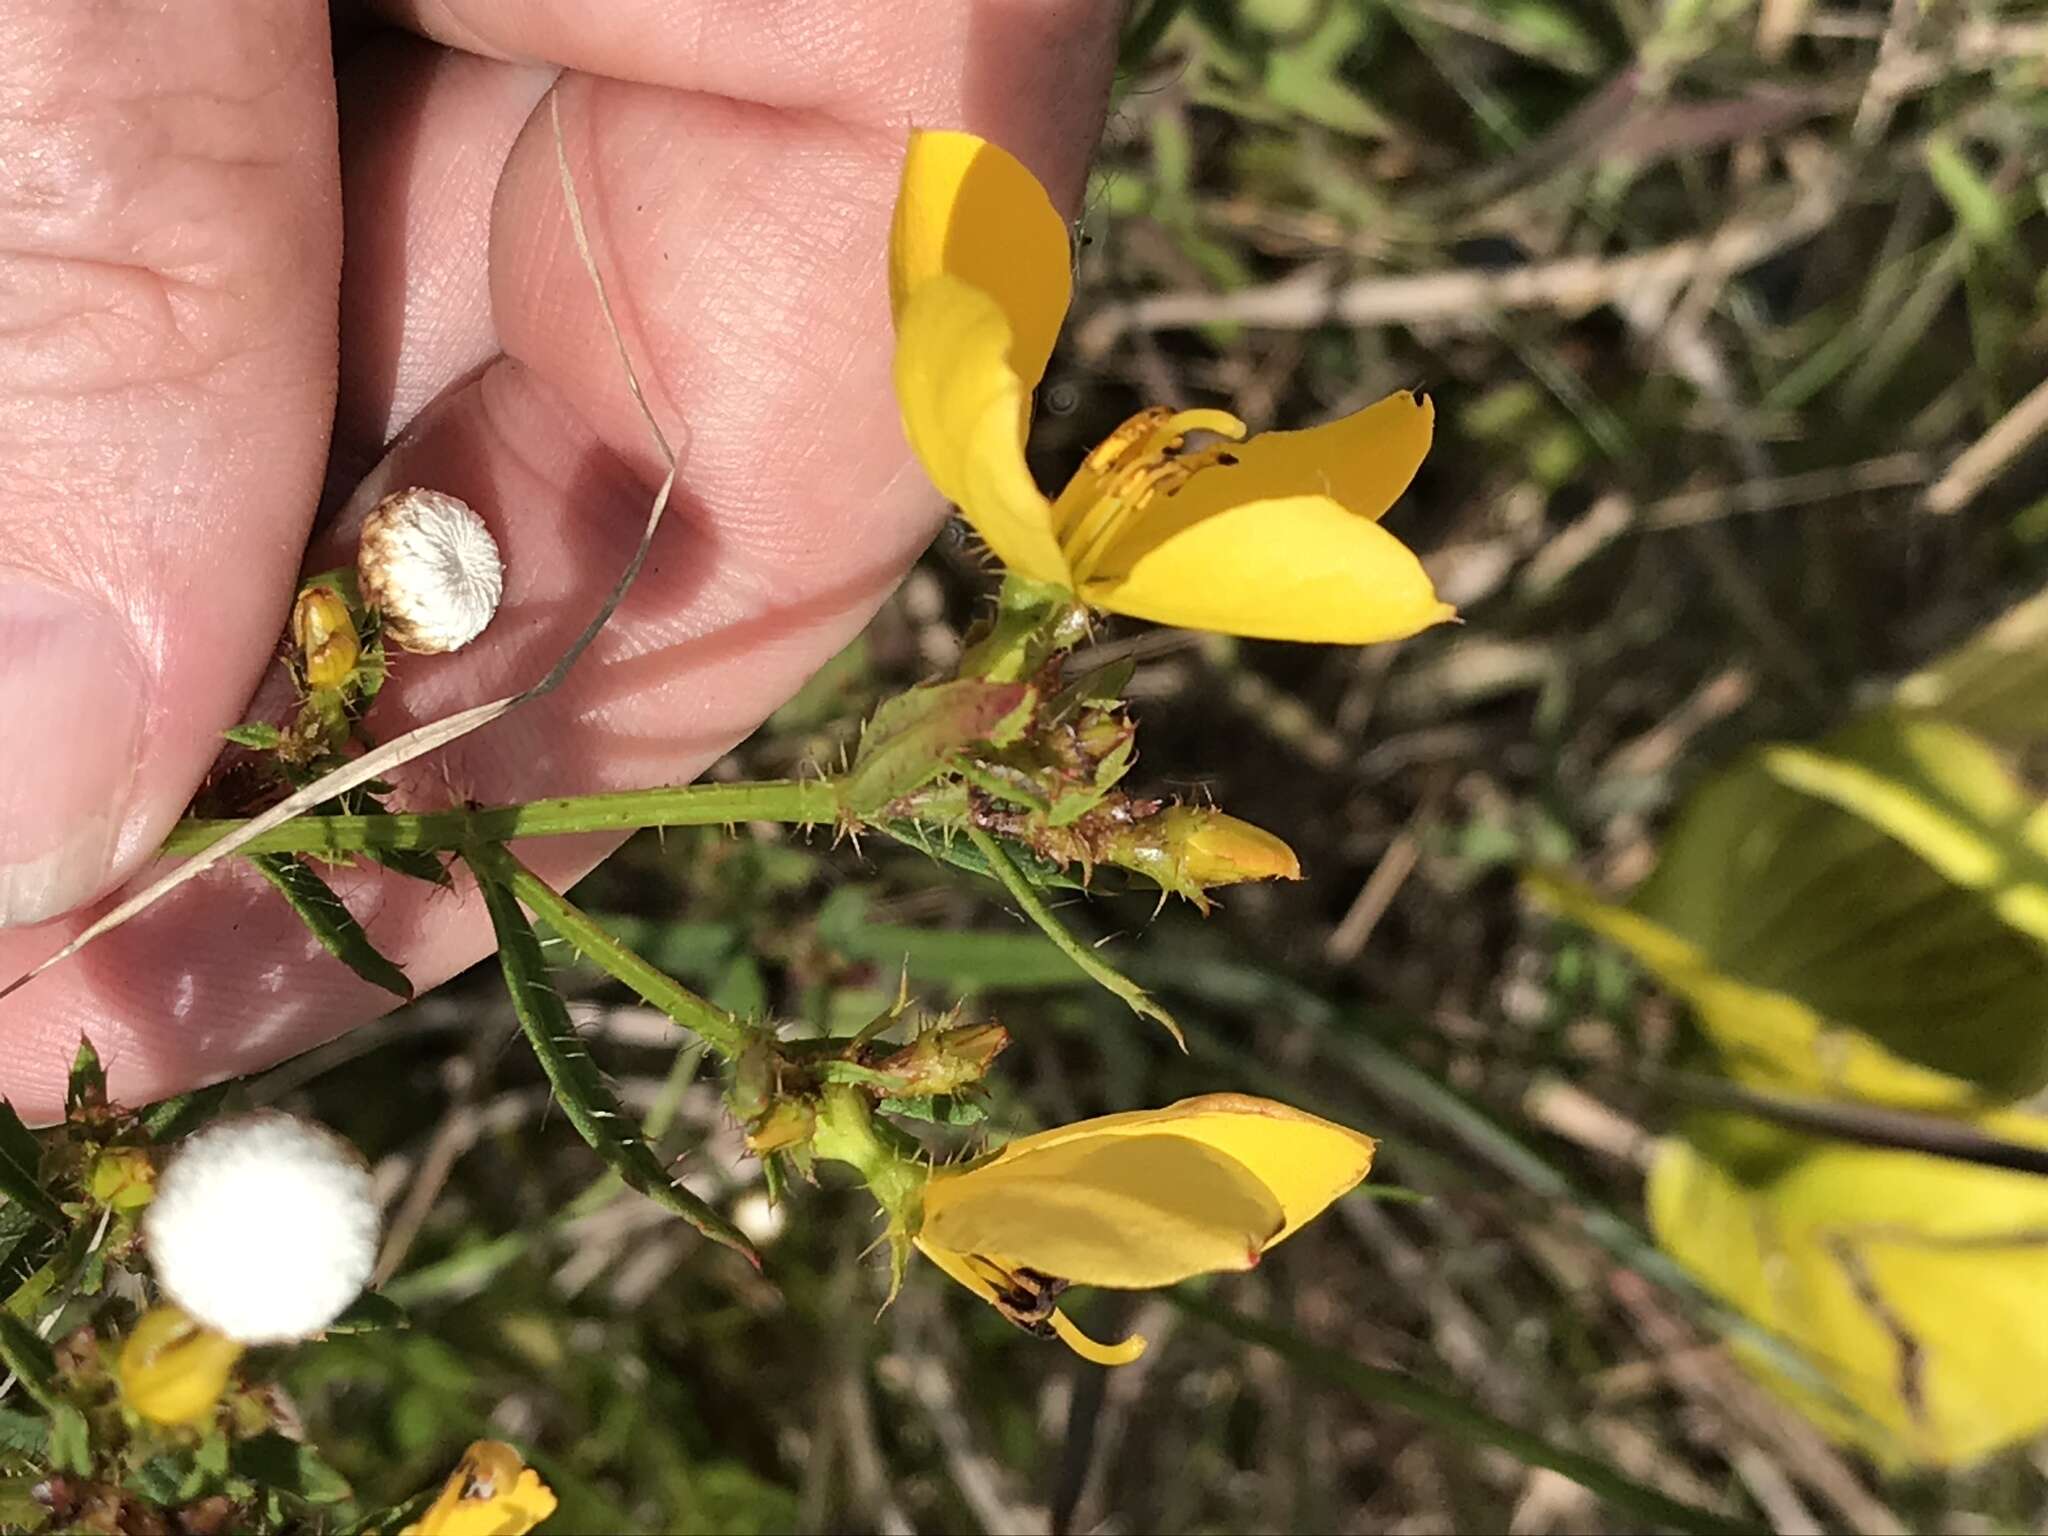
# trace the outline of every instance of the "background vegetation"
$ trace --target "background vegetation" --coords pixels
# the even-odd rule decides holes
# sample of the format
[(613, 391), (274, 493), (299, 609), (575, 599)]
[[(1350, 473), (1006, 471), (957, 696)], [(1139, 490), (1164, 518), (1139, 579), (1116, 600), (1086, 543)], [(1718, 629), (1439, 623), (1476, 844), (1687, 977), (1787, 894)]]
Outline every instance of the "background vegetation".
[[(1256, 428), (1308, 424), (1413, 384), (1436, 397), (1439, 444), (1394, 520), (1467, 621), (1397, 647), (1335, 652), (1130, 628), (1105, 632), (1100, 650), (1134, 656), (1147, 755), (1132, 783), (1216, 798), (1300, 850), (1303, 884), (1231, 891), (1209, 919), (1132, 894), (1065, 909), (1165, 996), (1191, 1037), (1187, 1057), (1076, 973), (987, 886), (902, 849), (787, 834), (643, 837), (579, 889), (651, 956), (726, 1005), (847, 1027), (909, 984), (938, 1008), (964, 996), (1012, 1030), (993, 1112), (1017, 1129), (1222, 1088), (1273, 1093), (1383, 1137), (1372, 1183), (1250, 1275), (1159, 1297), (1085, 1299), (1085, 1321), (1152, 1336), (1142, 1364), (1108, 1375), (1021, 1334), (927, 1269), (877, 1322), (884, 1279), (866, 1196), (832, 1186), (770, 1213), (752, 1161), (665, 1023), (589, 973), (562, 978), (596, 1052), (721, 1205), (767, 1243), (766, 1278), (635, 1196), (618, 1196), (549, 1102), (491, 967), (245, 1088), (247, 1098), (309, 1111), (359, 1141), (389, 1202), (384, 1270), (412, 1328), (339, 1339), (294, 1356), (284, 1378), (311, 1435), (369, 1502), (435, 1483), (474, 1435), (519, 1441), (564, 1500), (551, 1530), (1595, 1530), (1637, 1520), (1539, 1461), (1560, 1451), (1751, 1527), (1852, 1530), (2037, 1528), (2048, 1516), (2048, 1459), (2023, 1449), (1956, 1476), (1891, 1477), (1826, 1443), (1732, 1366), (1710, 1310), (1640, 1235), (1643, 1154), (1679, 1110), (1659, 1075), (1684, 1039), (1683, 1013), (1608, 951), (1524, 905), (1515, 875), (1529, 861), (1565, 862), (1610, 891), (1645, 873), (1678, 797), (1750, 742), (1816, 735), (2048, 576), (2048, 395), (2037, 393), (2048, 348), (2048, 18), (2022, 5), (1798, 0), (1141, 0), (1086, 218), (1078, 319), (1048, 382), (1036, 448), (1048, 481), (1140, 403), (1229, 403)], [(866, 708), (950, 660), (989, 587), (973, 550), (949, 532), (863, 637), (718, 772), (765, 777), (839, 754)], [(2001, 422), (2015, 452), (1957, 456)]]

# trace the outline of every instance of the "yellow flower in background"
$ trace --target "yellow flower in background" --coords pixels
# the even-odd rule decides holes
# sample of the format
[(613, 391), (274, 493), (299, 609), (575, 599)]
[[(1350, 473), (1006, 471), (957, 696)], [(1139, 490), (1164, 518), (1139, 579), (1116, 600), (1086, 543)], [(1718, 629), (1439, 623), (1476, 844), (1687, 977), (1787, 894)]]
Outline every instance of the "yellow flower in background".
[(482, 1439), (469, 1447), (449, 1481), (419, 1521), (404, 1527), (401, 1536), (524, 1536), (555, 1512), (558, 1500), (510, 1444)]
[(166, 1304), (151, 1309), (141, 1318), (121, 1346), (116, 1370), (123, 1402), (146, 1419), (165, 1425), (195, 1425), (210, 1420), (227, 1386), (233, 1368), (245, 1346), (197, 1322), (179, 1308)]
[[(1067, 589), (1088, 605), (1154, 621), (1258, 638), (1360, 644), (1401, 638), (1453, 617), (1414, 555), (1376, 522), (1407, 486), (1430, 446), (1433, 412), (1427, 397), (1400, 393), (1322, 427), (1245, 438), (1244, 423), (1219, 410), (1142, 411), (1092, 452), (1058, 498), (1050, 501), (1032, 480), (1023, 452), (1032, 392), (1040, 382), (1072, 295), (1067, 227), (1036, 178), (1007, 152), (968, 133), (919, 131), (912, 136), (892, 232), (889, 279), (897, 333), (895, 382), (908, 440), (927, 472), (1014, 576)], [(1182, 453), (1187, 434), (1200, 430), (1229, 442)]]
[(979, 1165), (934, 1173), (926, 1187), (916, 1247), (955, 1280), (1030, 1332), (1058, 1337), (1090, 1361), (1107, 1365), (1135, 1361), (1146, 1345), (1141, 1337), (1106, 1346), (1082, 1334), (1055, 1304), (1071, 1283), (1133, 1290), (1169, 1286), (1199, 1274), (1245, 1270), (1367, 1176), (1375, 1144), (1372, 1138), (1276, 1102), (1234, 1093), (1191, 1098), (1165, 1108), (1109, 1115), (1019, 1139)]
[[(1807, 1140), (1736, 1116), (1706, 1114), (1660, 1146), (1648, 1183), (1649, 1216), (1659, 1242), (1721, 1298), (1756, 1322), (1783, 1345), (1737, 1339), (1734, 1351), (1748, 1369), (1832, 1435), (1861, 1448), (1888, 1466), (1962, 1466), (2048, 1429), (2048, 1330), (2040, 1322), (2040, 1298), (2048, 1288), (2048, 1179), (1915, 1152)], [(1986, 1134), (2031, 1147), (2048, 1147), (2048, 1119), (2000, 1110), (1963, 1123)]]

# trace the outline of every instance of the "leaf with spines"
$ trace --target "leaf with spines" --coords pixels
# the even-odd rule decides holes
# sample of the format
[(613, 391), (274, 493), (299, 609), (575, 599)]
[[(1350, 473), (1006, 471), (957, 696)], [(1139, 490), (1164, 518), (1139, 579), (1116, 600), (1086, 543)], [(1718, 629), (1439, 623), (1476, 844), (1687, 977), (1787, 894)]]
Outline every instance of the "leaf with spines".
[(247, 722), (227, 729), (221, 734), (229, 742), (252, 750), (267, 751), (276, 749), (283, 742), (283, 734), (276, 725), (265, 722)]
[(82, 1035), (68, 1075), (66, 1100), (67, 1118), (74, 1118), (83, 1113), (102, 1109), (107, 1103), (106, 1080), (100, 1057), (88, 1038)]
[(1017, 740), (1036, 709), (1037, 692), (1027, 684), (963, 680), (915, 688), (884, 703), (867, 723), (851, 770), (841, 782), (844, 810), (858, 818), (870, 817), (944, 773), (958, 754), (980, 741), (1000, 748)]
[(502, 969), (521, 1028), (569, 1122), (615, 1174), (631, 1187), (690, 1223), (701, 1233), (744, 1254), (758, 1268), (759, 1254), (741, 1233), (697, 1196), (676, 1185), (636, 1128), (589, 1055), (550, 977), (538, 937), (489, 848), (465, 850), (464, 859), (477, 877), (493, 923)]
[(0, 1307), (0, 1363), (16, 1376), (29, 1396), (47, 1411), (55, 1411), (62, 1403), (57, 1387), (55, 1359), (48, 1343), (8, 1308)]
[(56, 1201), (42, 1188), (39, 1177), (40, 1149), (34, 1137), (20, 1120), (9, 1102), (0, 1099), (0, 1194), (54, 1229), (62, 1231), (69, 1225)]
[(362, 927), (331, 887), (298, 856), (286, 854), (254, 854), (246, 857), (277, 888), (321, 945), (359, 976), (408, 1002), (413, 997), (413, 986), (400, 968), (375, 948)]

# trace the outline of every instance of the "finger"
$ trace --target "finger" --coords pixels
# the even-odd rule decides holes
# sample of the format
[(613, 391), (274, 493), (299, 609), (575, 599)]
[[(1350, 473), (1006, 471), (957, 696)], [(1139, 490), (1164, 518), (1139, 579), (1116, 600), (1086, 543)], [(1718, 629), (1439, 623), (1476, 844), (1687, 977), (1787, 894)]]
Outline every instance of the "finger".
[[(396, 21), (453, 48), (506, 60), (548, 63), (606, 77), (699, 92), (902, 130), (914, 125), (968, 126), (983, 132), (1002, 122), (1005, 145), (1035, 165), (1035, 155), (1056, 145), (1065, 113), (1019, 114), (1016, 102), (1069, 103), (1105, 66), (1098, 41), (1105, 24), (1113, 28), (1123, 6), (1092, 0), (883, 0), (825, 4), (811, 0), (511, 0), (382, 0), (381, 9)], [(1062, 198), (1074, 190), (1063, 182), (1052, 189)]]
[(491, 313), (488, 265), (492, 200), (507, 154), (558, 71), (505, 65), (387, 32), (347, 60), (339, 82), (346, 262), (341, 283), (342, 355), (330, 480), (344, 495), (372, 468), (397, 433), (452, 382), (478, 370), (500, 352)]
[(177, 817), (274, 649), (318, 488), (332, 406), (339, 229), (335, 199), (332, 89), (324, 8), (256, 0), (194, 0), (178, 7), (21, 0), (0, 10), (7, 101), (0, 122), (0, 456), (0, 719), (11, 745), (0, 785), (0, 926), (41, 922), (91, 897), (137, 865)]
[[(645, 384), (684, 452), (677, 498), (638, 588), (562, 689), (424, 765), (403, 789), (419, 803), (499, 799), (686, 780), (739, 739), (856, 631), (936, 521), (937, 501), (907, 460), (890, 391), (884, 250), (902, 142), (898, 133), (811, 115), (777, 114), (716, 97), (570, 79), (562, 117), (594, 238)], [(356, 512), (385, 485), (436, 484), (484, 509), (507, 554), (507, 596), (496, 625), (472, 652), (401, 660), (372, 720), (380, 737), (533, 680), (590, 614), (631, 547), (645, 512), (651, 450), (616, 373), (592, 361), (613, 357), (566, 227), (544, 112), (522, 134), (497, 185), (491, 252), (493, 304), (509, 357), (459, 386), (409, 431), (354, 502)], [(60, 1098), (63, 1064), (83, 1029), (109, 1054), (117, 1093), (134, 1100), (260, 1066), (327, 1038), (389, 1004), (298, 935), (272, 894), (213, 875), (0, 1005), (0, 1083), (46, 1109)], [(470, 899), (375, 879), (350, 895), (378, 942), (425, 987), (488, 950), (488, 929)], [(1033, 118), (1041, 174), (1074, 188), (1098, 127), (1113, 38), (1113, 5), (1087, 15), (1094, 60), (1053, 99), (1016, 98), (971, 125), (1007, 141), (1016, 119)], [(544, 874), (565, 882), (596, 858), (602, 844), (536, 847)], [(0, 938), (0, 965), (12, 970), (35, 957)]]

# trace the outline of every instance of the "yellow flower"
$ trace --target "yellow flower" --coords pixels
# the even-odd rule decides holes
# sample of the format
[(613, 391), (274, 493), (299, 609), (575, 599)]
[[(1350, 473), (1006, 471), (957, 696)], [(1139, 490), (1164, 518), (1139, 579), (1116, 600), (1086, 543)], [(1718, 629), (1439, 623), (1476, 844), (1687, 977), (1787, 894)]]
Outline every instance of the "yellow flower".
[(1358, 644), (1401, 638), (1453, 617), (1415, 556), (1377, 522), (1407, 486), (1429, 447), (1434, 413), (1426, 397), (1401, 392), (1326, 426), (1180, 452), (1190, 431), (1242, 440), (1245, 425), (1224, 411), (1150, 409), (1135, 416), (1094, 451), (1055, 501), (1035, 485), (1022, 454), (1031, 403), (1072, 295), (1068, 233), (1042, 185), (1006, 151), (967, 133), (918, 131), (911, 140), (891, 238), (890, 286), (897, 333), (895, 383), (908, 441), (931, 478), (1015, 576), (1069, 590), (1089, 605), (1159, 622), (1260, 638)]
[(501, 1441), (482, 1440), (472, 1443), (438, 1497), (418, 1521), (404, 1527), (400, 1536), (524, 1536), (555, 1512), (558, 1500), (534, 1471), (525, 1466), (517, 1450)]
[(203, 1326), (174, 1305), (158, 1305), (143, 1316), (123, 1343), (116, 1364), (123, 1401), (138, 1414), (157, 1423), (171, 1425), (201, 1424), (210, 1419), (226, 1388), (232, 1368), (243, 1351), (243, 1345)]
[(1135, 1361), (1146, 1345), (1141, 1337), (1106, 1346), (1083, 1335), (1056, 1306), (1057, 1297), (1072, 1283), (1138, 1290), (1171, 1285), (1198, 1274), (1245, 1270), (1367, 1175), (1375, 1146), (1371, 1138), (1276, 1102), (1233, 1093), (1189, 1098), (1166, 1108), (1109, 1115), (1020, 1139), (978, 1165), (935, 1173), (926, 1187), (916, 1247), (951, 1277), (1030, 1332), (1058, 1337), (1090, 1361), (1107, 1365)]

